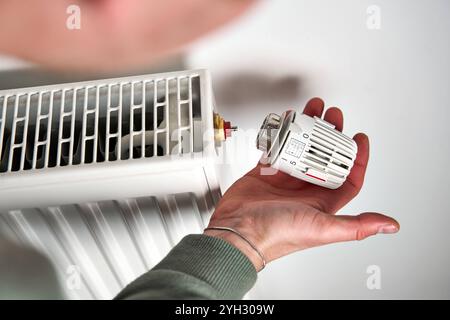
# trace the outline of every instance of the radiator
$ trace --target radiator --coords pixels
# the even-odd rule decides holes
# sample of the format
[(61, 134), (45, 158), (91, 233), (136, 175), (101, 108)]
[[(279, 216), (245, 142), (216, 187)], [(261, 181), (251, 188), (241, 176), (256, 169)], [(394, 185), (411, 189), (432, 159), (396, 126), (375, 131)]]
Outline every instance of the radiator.
[(110, 299), (128, 283), (152, 267), (186, 234), (202, 232), (220, 196), (219, 180), (216, 168), (218, 153), (221, 144), (214, 129), (215, 110), (209, 73), (204, 70), (187, 71), (157, 74), (0, 91), (0, 225), (1, 231), (16, 241), (32, 246), (50, 258), (56, 269), (66, 297), (72, 299)]

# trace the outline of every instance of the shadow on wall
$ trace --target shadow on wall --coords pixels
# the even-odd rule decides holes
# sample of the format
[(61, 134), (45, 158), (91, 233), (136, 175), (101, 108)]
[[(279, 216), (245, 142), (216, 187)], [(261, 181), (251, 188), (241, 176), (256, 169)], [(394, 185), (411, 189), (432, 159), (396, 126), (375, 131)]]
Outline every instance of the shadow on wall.
[(184, 58), (181, 54), (169, 57), (157, 65), (152, 65), (136, 70), (131, 70), (127, 72), (113, 73), (98, 73), (94, 72), (90, 73), (77, 73), (71, 72), (46, 70), (39, 67), (31, 67), (11, 70), (1, 71), (0, 74), (0, 90), (9, 89), (28, 87), (49, 85), (63, 83), (104, 79), (111, 78), (132, 76), (136, 75), (185, 70), (186, 66)]
[(243, 106), (256, 105), (281, 105), (294, 102), (299, 100), (302, 90), (303, 81), (298, 75), (288, 75), (280, 77), (271, 77), (261, 73), (237, 73), (213, 83), (215, 96), (218, 105), (225, 105), (231, 109)]

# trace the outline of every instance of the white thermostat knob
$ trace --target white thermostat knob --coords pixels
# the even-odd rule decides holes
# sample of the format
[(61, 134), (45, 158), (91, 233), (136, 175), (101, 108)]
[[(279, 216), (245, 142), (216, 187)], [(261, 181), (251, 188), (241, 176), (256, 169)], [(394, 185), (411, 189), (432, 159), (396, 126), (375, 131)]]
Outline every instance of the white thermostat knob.
[(257, 148), (265, 153), (266, 161), (274, 168), (280, 170), (290, 175), (317, 185), (333, 189), (340, 187), (345, 181), (353, 165), (357, 152), (357, 146), (354, 140), (335, 129), (335, 126), (317, 117), (311, 117), (307, 115), (298, 113), (289, 109), (280, 116), (272, 113), (266, 117), (257, 137)]

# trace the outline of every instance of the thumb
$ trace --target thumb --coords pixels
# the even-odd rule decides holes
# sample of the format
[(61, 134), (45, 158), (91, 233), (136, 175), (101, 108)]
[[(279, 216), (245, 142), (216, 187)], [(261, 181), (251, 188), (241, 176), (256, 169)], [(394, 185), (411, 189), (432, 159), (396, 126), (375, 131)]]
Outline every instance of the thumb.
[(331, 243), (345, 241), (361, 240), (379, 233), (388, 234), (399, 232), (400, 226), (399, 224), (395, 219), (378, 213), (363, 213), (357, 216), (333, 215), (326, 214), (327, 217), (323, 217), (324, 220), (328, 220), (327, 223), (321, 224), (327, 228), (321, 232), (323, 237), (321, 240), (325, 243)]

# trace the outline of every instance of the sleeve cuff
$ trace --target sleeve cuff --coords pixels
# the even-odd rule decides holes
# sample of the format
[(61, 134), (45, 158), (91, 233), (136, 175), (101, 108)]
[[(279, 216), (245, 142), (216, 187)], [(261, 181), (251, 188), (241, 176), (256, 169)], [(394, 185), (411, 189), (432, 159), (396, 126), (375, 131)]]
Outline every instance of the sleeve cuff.
[(238, 249), (226, 241), (222, 239), (210, 236), (197, 234), (184, 237), (169, 253), (160, 263), (155, 266), (152, 270), (170, 270), (184, 273), (199, 279), (207, 283), (217, 291), (220, 298), (227, 299), (240, 299), (252, 288), (256, 281), (257, 275), (255, 268), (249, 259)]

